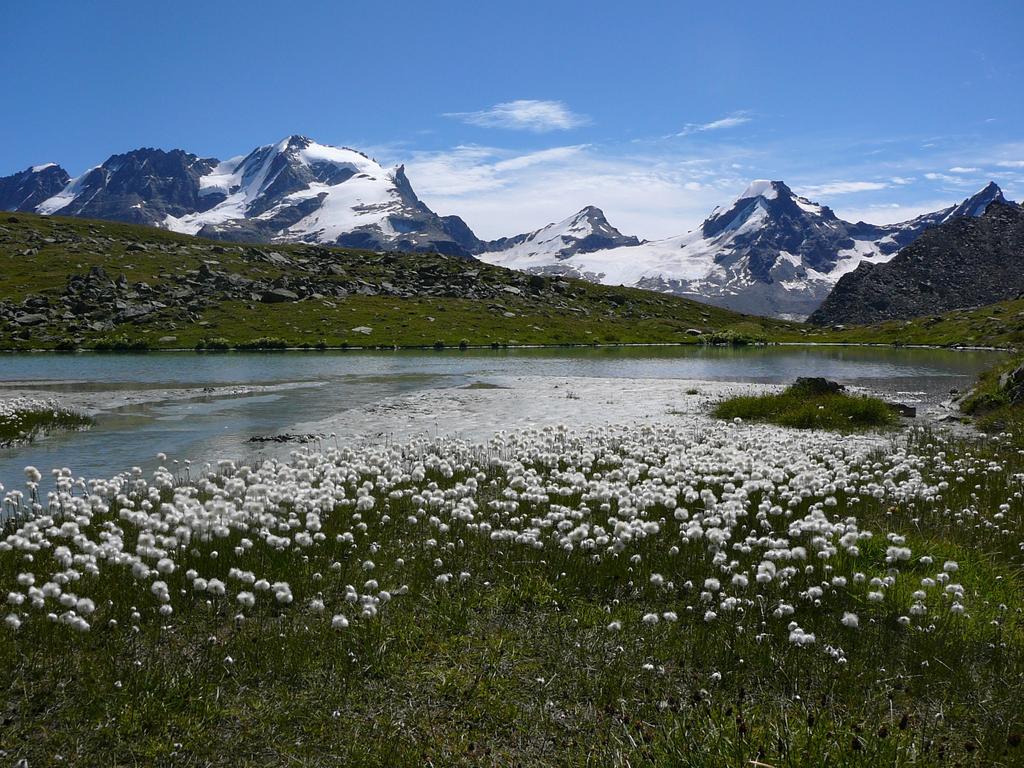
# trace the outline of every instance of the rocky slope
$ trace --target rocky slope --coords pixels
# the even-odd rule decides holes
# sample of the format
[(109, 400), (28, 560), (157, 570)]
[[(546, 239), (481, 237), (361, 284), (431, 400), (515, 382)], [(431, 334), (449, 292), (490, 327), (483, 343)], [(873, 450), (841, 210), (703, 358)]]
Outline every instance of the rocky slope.
[(524, 248), (525, 243), (515, 243), (480, 256), (490, 262), (543, 274), (566, 274), (612, 285), (629, 285), (688, 297), (725, 307), (764, 315), (797, 318), (805, 317), (820, 305), (837, 281), (863, 263), (884, 263), (928, 228), (950, 219), (976, 215), (991, 201), (1004, 199), (997, 185), (991, 184), (960, 204), (892, 226), (844, 222), (829, 208), (798, 196), (782, 181), (754, 181), (729, 208), (715, 210), (699, 229), (675, 238), (566, 254), (555, 249)]
[(840, 279), (821, 307), (810, 316), (809, 321), (816, 325), (861, 324), (934, 315), (951, 310), (984, 305), (1019, 297), (1024, 290), (1024, 207), (997, 200), (990, 203), (981, 216), (970, 215), (952, 218), (924, 233), (886, 264), (864, 264)]
[(367, 249), (442, 253), (467, 257), (480, 244), (459, 217), (439, 217), (417, 198), (401, 166), (388, 170), (358, 151), (321, 145), (304, 136), (291, 136), (277, 143), (256, 148), (247, 155), (223, 161), (198, 156), (179, 150), (140, 149), (114, 156), (72, 180), (58, 165), (39, 166), (0, 180), (0, 209), (112, 220), (157, 226), (183, 233), (233, 241), (326, 243)]

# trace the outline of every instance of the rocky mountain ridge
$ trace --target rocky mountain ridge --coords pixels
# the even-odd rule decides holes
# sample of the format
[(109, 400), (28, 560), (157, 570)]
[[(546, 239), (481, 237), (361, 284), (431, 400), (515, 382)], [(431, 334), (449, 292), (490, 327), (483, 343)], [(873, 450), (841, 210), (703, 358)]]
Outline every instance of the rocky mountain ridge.
[(359, 151), (319, 144), (304, 136), (293, 135), (275, 144), (261, 146), (246, 155), (226, 160), (203, 158), (184, 151), (144, 148), (116, 155), (73, 179), (56, 165), (34, 167), (0, 180), (0, 209), (100, 219), (156, 226), (182, 233), (238, 242), (307, 242), (379, 250), (439, 253), (467, 257), (478, 242), (459, 217), (439, 217), (417, 198), (401, 166), (389, 170)]
[(620, 284), (680, 295), (727, 308), (764, 315), (800, 319), (815, 311), (841, 277), (864, 263), (884, 263), (929, 228), (955, 218), (978, 215), (990, 202), (1004, 199), (997, 185), (991, 184), (958, 205), (893, 225), (844, 222), (829, 208), (797, 195), (782, 181), (755, 181), (727, 208), (715, 209), (699, 228), (682, 236), (561, 256), (551, 251), (525, 254), (516, 246), (479, 256), (488, 262), (543, 274), (565, 274), (607, 284)]
[(959, 204), (894, 225), (844, 222), (828, 207), (795, 194), (783, 181), (756, 180), (728, 207), (715, 209), (699, 228), (677, 237), (644, 242), (613, 227), (600, 209), (589, 205), (566, 219), (528, 233), (483, 242), (458, 215), (439, 216), (417, 197), (402, 165), (388, 170), (358, 150), (327, 146), (297, 134), (227, 160), (205, 158), (180, 150), (140, 149), (117, 155), (73, 179), (58, 165), (46, 164), (0, 179), (0, 209), (124, 221), (232, 242), (328, 244), (376, 251), (439, 252), (542, 275), (566, 275), (609, 285), (624, 285), (678, 295), (737, 311), (801, 320), (818, 308), (841, 278), (864, 264), (883, 264), (928, 229), (953, 219), (980, 215), (991, 202), (1005, 200), (994, 182)]
[(808, 319), (815, 325), (860, 324), (938, 315), (951, 310), (982, 306), (1020, 297), (1024, 292), (1024, 207), (1001, 200), (993, 200), (978, 217), (971, 208), (969, 214), (950, 218), (925, 232), (885, 264), (865, 263), (841, 278), (823, 304)]

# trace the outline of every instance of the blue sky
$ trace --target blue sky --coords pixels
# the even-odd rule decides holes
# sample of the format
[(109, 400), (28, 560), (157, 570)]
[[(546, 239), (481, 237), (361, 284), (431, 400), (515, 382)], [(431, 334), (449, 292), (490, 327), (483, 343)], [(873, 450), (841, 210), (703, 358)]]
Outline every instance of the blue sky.
[(707, 3), (665, 2), (332, 2), (272, 3), (259, 0), (157, 3), (60, 0), (47, 3), (5, 3), (0, 31), (0, 65), (4, 86), (0, 124), (0, 176), (46, 161), (60, 162), (73, 176), (116, 152), (141, 146), (180, 147), (204, 156), (231, 157), (293, 133), (362, 149), (386, 164), (404, 163), (416, 192), (440, 214), (459, 213), (484, 237), (528, 231), (594, 203), (624, 232), (652, 238), (682, 233), (737, 195), (751, 178), (777, 178), (849, 218), (892, 222), (960, 200), (994, 178), (1012, 198), (1024, 198), (1024, 8), (1020, 0)]

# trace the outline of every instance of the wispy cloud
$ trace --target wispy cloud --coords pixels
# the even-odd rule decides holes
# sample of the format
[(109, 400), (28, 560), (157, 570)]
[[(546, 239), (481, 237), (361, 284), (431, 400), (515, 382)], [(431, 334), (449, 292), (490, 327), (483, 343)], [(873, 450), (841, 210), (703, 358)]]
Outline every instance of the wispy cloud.
[(950, 172), (951, 168), (979, 168), (998, 180), (1010, 200), (1024, 197), (1024, 143), (959, 144), (951, 149), (917, 154), (920, 137), (909, 136), (888, 142), (893, 146), (885, 156), (867, 158), (844, 141), (799, 142), (762, 139), (755, 142), (744, 140), (743, 132), (713, 129), (702, 142), (667, 141), (665, 136), (617, 143), (568, 144), (525, 149), (499, 145), (464, 145), (443, 149), (412, 151), (406, 146), (378, 152), (386, 161), (405, 162), (411, 181), (425, 203), (440, 214), (460, 214), (480, 236), (488, 239), (531, 231), (591, 204), (603, 208), (612, 224), (625, 233), (653, 239), (679, 235), (698, 226), (716, 205), (727, 205), (755, 178), (776, 178), (786, 180), (794, 190), (832, 208), (841, 218), (882, 223), (901, 221), (957, 203), (981, 187), (980, 172)]
[(979, 168), (973, 167), (955, 166), (948, 169), (950, 173), (966, 174), (979, 172)]
[(451, 117), (476, 126), (514, 130), (525, 130), (539, 133), (560, 130), (567, 130), (584, 125), (589, 122), (588, 117), (572, 112), (562, 101), (538, 100), (529, 100), (521, 99), (497, 104), (487, 109), (478, 111), (446, 113), (445, 117)]
[(837, 215), (847, 221), (864, 221), (876, 224), (890, 224), (906, 221), (926, 213), (933, 212), (948, 207), (952, 201), (947, 198), (931, 198), (911, 205), (896, 203), (883, 203), (873, 204), (863, 207), (831, 206)]
[(624, 232), (650, 238), (682, 234), (704, 218), (715, 205), (729, 201), (747, 182), (733, 171), (694, 155), (666, 157), (615, 152), (604, 146), (571, 145), (526, 152), (496, 147), (462, 146), (444, 151), (423, 152), (402, 158), (419, 196), (433, 209), (441, 213), (459, 213), (481, 237), (491, 238), (529, 232), (593, 204), (603, 208), (613, 224)]
[(802, 192), (813, 195), (840, 195), (861, 192), (884, 190), (890, 187), (889, 183), (883, 182), (855, 181), (835, 181), (827, 183), (800, 187)]
[(494, 163), (494, 169), (499, 172), (518, 170), (533, 166), (548, 164), (569, 159), (586, 149), (588, 145), (572, 145), (552, 148), (524, 154)]
[[(418, 193), (431, 198), (437, 197), (452, 198), (476, 196), (501, 190), (513, 185), (525, 169), (532, 168), (541, 172), (563, 167), (586, 149), (587, 145), (560, 146), (532, 152), (520, 153), (498, 148), (473, 145), (462, 145), (446, 151), (422, 152), (414, 153), (411, 159), (405, 158), (408, 172), (413, 179)], [(508, 215), (516, 215), (510, 210)]]
[(705, 123), (689, 123), (679, 132), (675, 136), (682, 137), (704, 132), (715, 131), (736, 127), (751, 122), (752, 119), (746, 111), (735, 112), (725, 117)]
[[(957, 187), (969, 187), (976, 184), (976, 180), (967, 176), (968, 171), (956, 171), (951, 168), (950, 171), (959, 175), (950, 175), (949, 173), (935, 172), (928, 172), (923, 174), (924, 178), (930, 181), (937, 182), (941, 182), (946, 185), (951, 185)], [(977, 169), (971, 169), (969, 173), (973, 173)]]

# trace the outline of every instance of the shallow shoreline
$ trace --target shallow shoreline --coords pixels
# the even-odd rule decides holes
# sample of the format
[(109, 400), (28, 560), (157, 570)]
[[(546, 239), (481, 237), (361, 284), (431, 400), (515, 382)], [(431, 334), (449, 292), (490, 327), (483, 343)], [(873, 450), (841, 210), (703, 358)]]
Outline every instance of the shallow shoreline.
[(298, 352), (310, 353), (355, 351), (362, 352), (426, 351), (447, 352), (474, 350), (567, 349), (597, 348), (602, 349), (664, 347), (768, 347), (777, 346), (800, 347), (852, 347), (910, 349), (927, 349), (957, 351), (983, 351), (1012, 353), (1018, 350), (1014, 347), (981, 346), (958, 344), (949, 345), (933, 344), (902, 344), (879, 342), (805, 341), (774, 341), (753, 343), (742, 345), (718, 344), (703, 344), (699, 342), (677, 341), (673, 342), (623, 342), (619, 343), (575, 342), (552, 344), (504, 344), (499, 346), (470, 344), (466, 346), (449, 345), (439, 348), (433, 345), (359, 345), (316, 347), (290, 346), (277, 349), (252, 349), (198, 350), (194, 348), (172, 347), (132, 351), (100, 350), (90, 349), (60, 350), (47, 348), (13, 349), (0, 349), (0, 354), (12, 355), (29, 354), (54, 354), (71, 355), (86, 354), (109, 355), (142, 355), (154, 353), (235, 354)]
[(213, 398), (240, 397), (300, 388), (323, 386), (323, 382), (289, 382), (265, 385), (234, 385), (172, 388), (162, 387), (109, 388), (90, 391), (67, 391), (59, 387), (80, 382), (41, 382), (34, 382), (12, 382), (12, 387), (0, 381), (0, 397), (6, 398), (27, 397), (46, 398), (58, 400), (62, 406), (91, 416), (132, 406)]
[[(625, 379), (584, 377), (484, 376), (468, 387), (428, 389), (415, 393), (383, 399), (367, 407), (344, 411), (324, 420), (297, 423), (288, 428), (290, 433), (321, 436), (324, 440), (356, 446), (381, 442), (404, 442), (417, 438), (451, 437), (481, 444), (497, 434), (525, 429), (546, 429), (564, 425), (577, 430), (613, 425), (634, 425), (661, 422), (683, 422), (696, 430), (712, 422), (711, 405), (727, 397), (782, 391), (785, 385), (746, 382), (687, 379)], [(914, 423), (944, 423), (951, 411), (940, 404), (923, 408)], [(296, 443), (267, 444), (263, 452), (268, 457), (283, 458), (298, 447)], [(852, 392), (870, 394), (868, 389), (851, 387)]]

